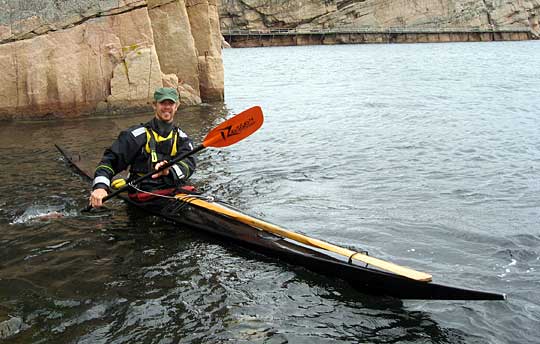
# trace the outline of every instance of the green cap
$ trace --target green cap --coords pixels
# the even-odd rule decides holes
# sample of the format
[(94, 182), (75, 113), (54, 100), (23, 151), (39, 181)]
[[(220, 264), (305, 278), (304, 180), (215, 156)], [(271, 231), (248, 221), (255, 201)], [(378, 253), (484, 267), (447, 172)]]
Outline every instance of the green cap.
[(170, 100), (175, 102), (176, 104), (179, 100), (179, 96), (177, 90), (174, 88), (166, 88), (162, 87), (155, 90), (154, 97), (155, 101), (159, 102), (163, 102), (165, 100)]

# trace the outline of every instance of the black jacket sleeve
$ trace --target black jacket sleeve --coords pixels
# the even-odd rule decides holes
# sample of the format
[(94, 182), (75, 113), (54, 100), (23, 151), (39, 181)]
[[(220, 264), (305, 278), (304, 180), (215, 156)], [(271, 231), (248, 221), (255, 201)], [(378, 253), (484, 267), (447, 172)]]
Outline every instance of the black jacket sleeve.
[(93, 189), (101, 188), (106, 189), (110, 188), (110, 184), (113, 177), (118, 173), (128, 168), (131, 163), (140, 150), (146, 138), (145, 135), (141, 135), (140, 133), (144, 133), (144, 127), (140, 126), (137, 127), (133, 127), (121, 132), (118, 137), (113, 143), (110, 148), (106, 149), (102, 158), (96, 169), (94, 177)]

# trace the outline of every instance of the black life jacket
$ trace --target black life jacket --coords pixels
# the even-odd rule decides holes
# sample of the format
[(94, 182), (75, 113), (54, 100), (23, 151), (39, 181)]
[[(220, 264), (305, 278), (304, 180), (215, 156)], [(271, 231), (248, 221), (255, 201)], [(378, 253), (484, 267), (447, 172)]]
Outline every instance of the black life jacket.
[(141, 149), (141, 154), (138, 155), (132, 163), (130, 169), (130, 179), (147, 173), (155, 169), (156, 163), (165, 160), (169, 161), (177, 155), (178, 132), (178, 128), (173, 127), (171, 131), (167, 137), (161, 137), (147, 122), (144, 126), (146, 134), (146, 140)]

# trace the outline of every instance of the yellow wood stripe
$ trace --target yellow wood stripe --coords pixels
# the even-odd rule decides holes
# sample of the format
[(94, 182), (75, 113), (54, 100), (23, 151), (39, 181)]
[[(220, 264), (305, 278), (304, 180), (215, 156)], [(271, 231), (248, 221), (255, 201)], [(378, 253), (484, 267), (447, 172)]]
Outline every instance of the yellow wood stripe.
[(186, 202), (223, 214), (241, 222), (255, 227), (265, 231), (309, 245), (339, 254), (365, 263), (381, 269), (387, 271), (412, 279), (425, 282), (429, 282), (433, 279), (431, 275), (389, 262), (347, 249), (316, 239), (281, 228), (277, 226), (252, 217), (222, 206), (218, 204), (205, 201), (186, 194), (179, 194), (175, 196), (180, 200)]

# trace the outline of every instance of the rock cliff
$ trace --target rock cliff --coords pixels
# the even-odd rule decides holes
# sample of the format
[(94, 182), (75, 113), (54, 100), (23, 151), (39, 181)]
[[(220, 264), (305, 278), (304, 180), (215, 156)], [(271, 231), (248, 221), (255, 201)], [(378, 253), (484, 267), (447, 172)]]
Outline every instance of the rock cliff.
[(125, 112), (140, 109), (149, 109), (154, 88), (162, 86), (178, 87), (183, 104), (196, 104), (205, 101), (222, 100), (224, 86), (221, 53), (221, 39), (216, 0), (78, 0), (46, 1), (32, 0), (20, 1), (0, 0), (0, 119), (50, 116), (61, 117), (84, 114)]
[(529, 27), (536, 35), (540, 34), (539, 22), (540, 12), (540, 0), (371, 0), (333, 0), (317, 1), (313, 0), (293, 1), (245, 0), (221, 0), (220, 12), (222, 29), (245, 29), (308, 28), (364, 27), (381, 28), (397, 27), (404, 28), (470, 28)]

